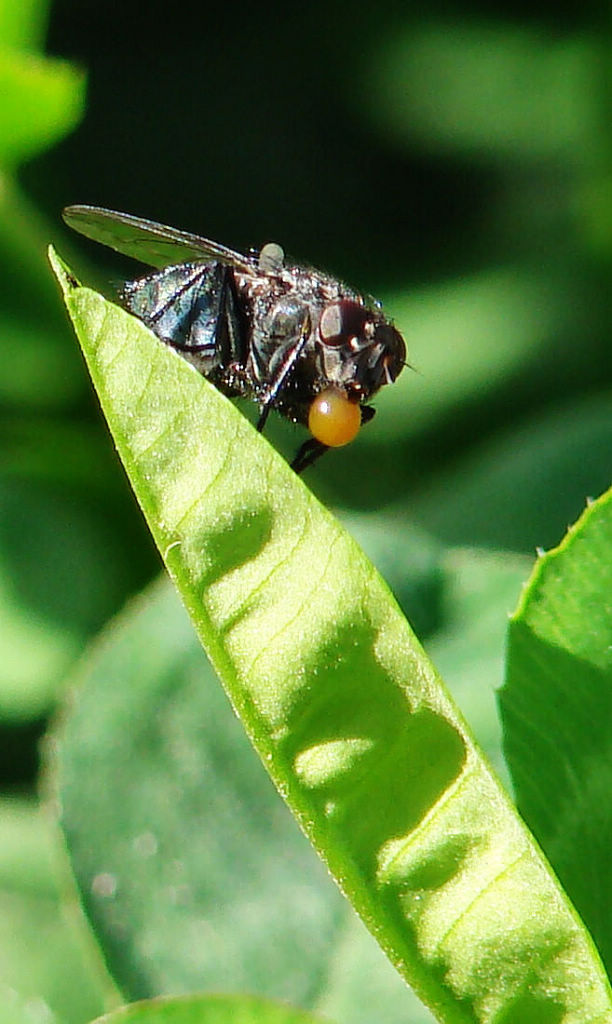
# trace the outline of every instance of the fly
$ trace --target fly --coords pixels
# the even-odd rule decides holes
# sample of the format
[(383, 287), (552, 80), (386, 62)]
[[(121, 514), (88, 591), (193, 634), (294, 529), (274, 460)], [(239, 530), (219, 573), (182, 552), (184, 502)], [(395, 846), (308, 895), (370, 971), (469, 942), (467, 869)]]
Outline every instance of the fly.
[(261, 409), (256, 429), (262, 431), (272, 408), (292, 422), (307, 426), (312, 436), (301, 445), (291, 465), (300, 473), (330, 448), (348, 444), (376, 412), (368, 403), (381, 386), (394, 382), (405, 364), (406, 352), (401, 334), (383, 315), (380, 307), (327, 274), (286, 262), (282, 248), (274, 243), (265, 244), (259, 253), (243, 255), (205, 238), (130, 215), (91, 206), (67, 206), (62, 215), (69, 226), (85, 236), (156, 269), (123, 285), (119, 293), (120, 304), (190, 362), (225, 395), (253, 399)]

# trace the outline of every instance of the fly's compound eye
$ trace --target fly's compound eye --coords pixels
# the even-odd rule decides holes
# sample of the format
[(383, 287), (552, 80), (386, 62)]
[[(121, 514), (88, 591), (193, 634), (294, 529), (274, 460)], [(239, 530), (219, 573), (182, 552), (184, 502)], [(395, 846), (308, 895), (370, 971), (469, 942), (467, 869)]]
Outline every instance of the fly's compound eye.
[(315, 397), (309, 409), (308, 424), (309, 430), (316, 439), (328, 447), (340, 447), (347, 444), (354, 439), (361, 425), (361, 407), (355, 402), (351, 402), (341, 390), (334, 388), (327, 388)]
[(338, 302), (332, 303), (325, 307), (321, 315), (319, 326), (319, 334), (324, 344), (331, 346), (339, 346), (347, 343), (351, 338), (363, 336), (365, 324), (367, 319), (367, 313), (363, 306), (351, 300), (343, 300)]

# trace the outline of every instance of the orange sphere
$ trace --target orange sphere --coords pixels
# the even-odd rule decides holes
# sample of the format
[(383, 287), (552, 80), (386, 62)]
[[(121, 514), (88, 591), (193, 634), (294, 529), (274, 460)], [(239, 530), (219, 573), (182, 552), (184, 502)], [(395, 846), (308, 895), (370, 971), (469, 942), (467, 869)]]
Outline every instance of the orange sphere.
[(308, 419), (308, 427), (313, 436), (322, 443), (330, 447), (341, 447), (354, 439), (361, 425), (361, 410), (359, 404), (349, 400), (344, 392), (335, 388), (328, 388), (315, 397), (310, 407)]

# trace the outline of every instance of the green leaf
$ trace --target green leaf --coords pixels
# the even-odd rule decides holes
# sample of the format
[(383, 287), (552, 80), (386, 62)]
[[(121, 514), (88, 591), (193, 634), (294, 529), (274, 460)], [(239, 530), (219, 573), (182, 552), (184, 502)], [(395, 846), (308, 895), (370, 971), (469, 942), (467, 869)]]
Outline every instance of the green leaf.
[[(612, 394), (604, 393), (579, 401), (575, 401), (526, 420), (499, 436), (487, 439), (474, 451), (465, 455), (412, 499), (404, 512), (444, 542), (451, 545), (473, 545), (530, 552), (537, 547), (553, 545), (579, 513), (586, 496), (598, 493), (609, 484), (612, 443)], [(397, 507), (391, 510), (400, 517), (402, 509)]]
[(215, 996), (193, 995), (185, 997), (175, 997), (145, 1001), (123, 1007), (101, 1018), (98, 1024), (166, 1024), (316, 1024), (319, 1019), (286, 1005), (250, 996), (219, 995)]
[(499, 697), (505, 728), (505, 746), (520, 808), (589, 927), (608, 969), (612, 968), (612, 886), (610, 856), (612, 767), (609, 754), (609, 728), (612, 700), (612, 490), (588, 507), (557, 548), (539, 559), (510, 626), (506, 684)]
[(200, 989), (244, 990), (286, 999), (341, 1021), (368, 1024), (378, 1012), (390, 1024), (417, 1019), (416, 1001), (341, 896), (279, 798), (227, 702), (174, 590), (165, 579), (136, 601), (106, 631), (80, 667), (77, 691), (70, 703), (71, 710), (55, 736), (62, 821), (84, 903), (114, 975), (130, 999)]
[(0, 49), (0, 166), (12, 168), (51, 146), (71, 130), (81, 118), (84, 100), (84, 75), (66, 62)]
[[(70, 922), (60, 901), (61, 882), (55, 861), (54, 836), (47, 821), (32, 801), (2, 799), (0, 803), (0, 1024), (33, 1024), (37, 1021), (60, 1020), (65, 1024), (79, 1024), (105, 1009), (108, 980), (93, 959), (85, 938), (83, 921), (76, 917)], [(78, 977), (78, 985), (72, 983)]]
[[(0, 473), (0, 720), (15, 721), (42, 716), (53, 704), (60, 686), (88, 638), (122, 605), (126, 595), (140, 580), (132, 560), (130, 539), (113, 539), (119, 517), (113, 519), (107, 506), (102, 511), (91, 486), (88, 493), (63, 481), (35, 481), (32, 474), (20, 479), (14, 468)], [(47, 450), (48, 469), (58, 455)], [(60, 455), (69, 464), (70, 453)], [(2, 458), (5, 465), (11, 461), (7, 454)]]
[[(173, 589), (167, 582), (152, 588), (113, 623), (80, 667), (78, 691), (54, 739), (60, 769), (62, 821), (87, 910), (123, 991), (133, 999), (207, 986), (280, 995), (337, 1021), (367, 1024), (377, 1016), (388, 1024), (425, 1019), (394, 970), (340, 896), (269, 784), (269, 780), (228, 706)], [(470, 706), (478, 738), (498, 754), (498, 726), (492, 684), (501, 681), (505, 618), (527, 573), (526, 560), (510, 560), (479, 552), (456, 552), (444, 557), (444, 574), (422, 535), (402, 547), (403, 528), (380, 517), (351, 518), (351, 526), (377, 558), (391, 567), (400, 598), (412, 604), (438, 591), (444, 619), (428, 646), (448, 669), (448, 679), (463, 707)], [(215, 935), (215, 943), (192, 942), (203, 920)], [(305, 893), (303, 913), (295, 914), (296, 894)]]
[(114, 439), (156, 540), (215, 667), (275, 783), (336, 878), (401, 973), (444, 1021), (522, 1019), (540, 1012), (587, 1022), (612, 1014), (611, 992), (589, 939), (482, 757), (382, 580), (353, 541), (225, 397), (139, 323), (77, 282), (54, 262)]
[(426, 148), (499, 160), (539, 160), (562, 157), (580, 163), (598, 150), (601, 130), (595, 102), (597, 53), (593, 40), (586, 36), (546, 38), (539, 32), (507, 25), (434, 24), (417, 28), (410, 22), (404, 31), (397, 31), (370, 61), (366, 100), (372, 119), (398, 140), (420, 141)]
[[(391, 311), (409, 342), (409, 356), (418, 374), (403, 373), (395, 386), (381, 395), (381, 423), (376, 422), (376, 436), (387, 441), (428, 429), (466, 404), (495, 393), (506, 380), (534, 373), (538, 363), (558, 361), (560, 337), (575, 317), (580, 300), (565, 281), (560, 282), (537, 267), (529, 266), (524, 268), (506, 267), (408, 293), (385, 296), (385, 307)], [(364, 441), (371, 444), (371, 431), (364, 431)]]
[(3, 48), (30, 51), (36, 51), (42, 49), (48, 20), (48, 0), (20, 0), (16, 3), (12, 0), (0, 0), (0, 44)]

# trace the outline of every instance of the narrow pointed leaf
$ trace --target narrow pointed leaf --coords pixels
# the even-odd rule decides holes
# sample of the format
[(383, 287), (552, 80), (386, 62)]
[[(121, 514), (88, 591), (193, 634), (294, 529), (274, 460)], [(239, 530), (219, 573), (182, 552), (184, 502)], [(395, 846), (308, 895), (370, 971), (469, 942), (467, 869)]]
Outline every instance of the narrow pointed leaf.
[(115, 441), (157, 543), (213, 663), (275, 783), (336, 878), (399, 970), (443, 1021), (554, 1019), (566, 1022), (612, 1020), (611, 994), (592, 943), (479, 752), (383, 581), (353, 541), (280, 458), (223, 396), (139, 323), (76, 282), (56, 264), (69, 308)]

